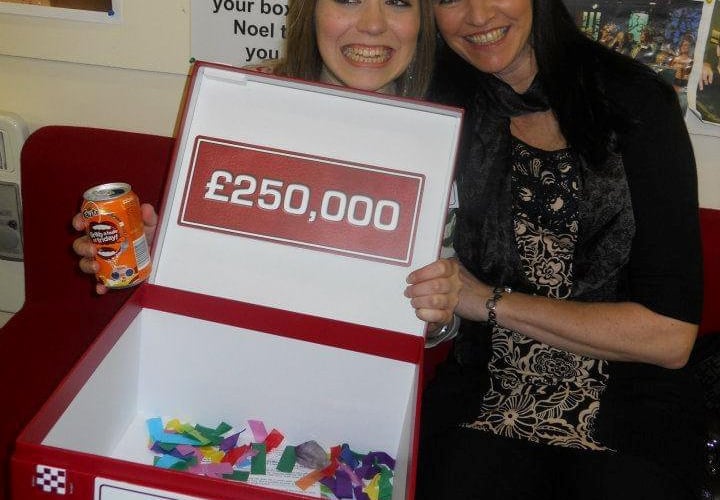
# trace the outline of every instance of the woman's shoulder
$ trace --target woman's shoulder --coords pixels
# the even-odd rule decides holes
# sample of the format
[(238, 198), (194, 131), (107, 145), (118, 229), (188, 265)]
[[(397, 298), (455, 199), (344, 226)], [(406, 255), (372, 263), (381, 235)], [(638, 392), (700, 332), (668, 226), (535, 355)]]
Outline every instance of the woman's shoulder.
[(599, 79), (603, 85), (610, 101), (620, 104), (625, 108), (636, 110), (650, 106), (662, 107), (673, 102), (677, 97), (673, 88), (659, 75), (650, 67), (642, 63), (623, 56), (618, 55), (599, 64), (598, 73)]

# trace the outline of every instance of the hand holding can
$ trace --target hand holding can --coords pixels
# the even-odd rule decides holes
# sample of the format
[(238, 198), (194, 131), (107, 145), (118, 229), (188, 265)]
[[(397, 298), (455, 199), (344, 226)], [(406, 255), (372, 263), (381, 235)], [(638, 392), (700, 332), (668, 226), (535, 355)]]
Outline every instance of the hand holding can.
[(83, 195), (84, 200), (80, 211), (87, 227), (86, 233), (96, 247), (96, 260), (99, 269), (96, 275), (98, 282), (109, 288), (124, 288), (137, 285), (146, 279), (150, 273), (151, 265), (148, 243), (145, 236), (138, 197), (127, 183), (116, 182), (96, 186), (89, 189)]

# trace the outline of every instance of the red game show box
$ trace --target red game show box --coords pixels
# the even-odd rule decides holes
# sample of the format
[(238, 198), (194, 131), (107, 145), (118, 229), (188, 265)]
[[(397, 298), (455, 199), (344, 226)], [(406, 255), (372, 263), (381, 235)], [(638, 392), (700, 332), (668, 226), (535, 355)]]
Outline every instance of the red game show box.
[[(153, 248), (153, 272), (138, 288), (18, 438), (12, 461), (13, 499), (68, 498), (114, 500), (211, 498), (216, 499), (374, 498), (413, 499), (425, 326), (403, 294), (407, 274), (439, 257), (462, 120), (462, 110), (417, 101), (276, 77), (200, 61), (195, 64), (182, 109), (182, 119)], [(324, 451), (322, 465), (308, 466), (309, 443)], [(341, 480), (352, 482), (352, 493), (339, 493)]]

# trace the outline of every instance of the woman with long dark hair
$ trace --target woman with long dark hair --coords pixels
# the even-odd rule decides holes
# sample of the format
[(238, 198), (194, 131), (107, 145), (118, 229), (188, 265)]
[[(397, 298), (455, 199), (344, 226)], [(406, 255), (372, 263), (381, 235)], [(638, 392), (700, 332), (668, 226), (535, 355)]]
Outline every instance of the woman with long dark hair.
[(466, 127), (457, 178), (459, 202), (452, 241), (460, 263), (463, 287), (456, 313), (463, 319), (453, 352), (425, 394), (418, 488), (418, 499), (600, 499), (695, 499), (703, 470), (700, 396), (684, 368), (694, 343), (702, 307), (702, 276), (695, 160), (675, 91), (649, 68), (584, 36), (560, 0), (436, 0), (434, 14), (443, 41), (430, 98), (466, 108)]

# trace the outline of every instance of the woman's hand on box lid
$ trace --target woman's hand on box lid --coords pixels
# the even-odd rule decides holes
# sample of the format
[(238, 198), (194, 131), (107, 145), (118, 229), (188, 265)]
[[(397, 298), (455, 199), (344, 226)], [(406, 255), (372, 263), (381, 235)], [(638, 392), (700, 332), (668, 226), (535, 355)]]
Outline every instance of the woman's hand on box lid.
[(460, 266), (455, 258), (447, 259), (442, 258), (410, 273), (406, 280), (408, 284), (403, 295), (409, 298), (418, 318), (428, 323), (428, 335), (453, 322), (454, 311), (459, 301), (459, 297), (462, 286), (459, 274)]

